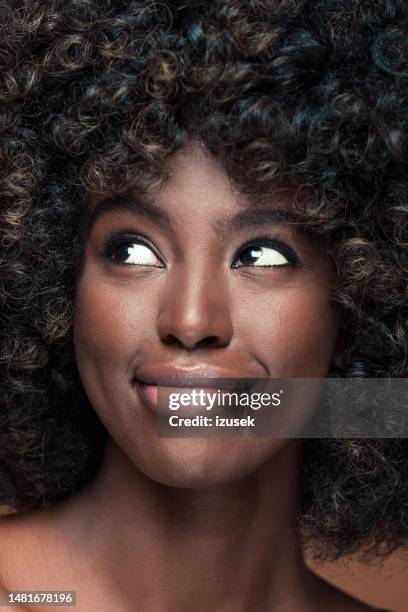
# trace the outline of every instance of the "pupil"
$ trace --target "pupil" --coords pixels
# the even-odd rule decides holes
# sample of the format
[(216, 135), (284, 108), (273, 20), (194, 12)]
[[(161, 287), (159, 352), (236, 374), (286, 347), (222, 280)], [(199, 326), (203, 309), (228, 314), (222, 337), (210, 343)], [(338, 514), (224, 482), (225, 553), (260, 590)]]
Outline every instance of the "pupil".
[(114, 255), (116, 259), (124, 259), (128, 258), (130, 254), (129, 251), (129, 247), (126, 245), (119, 245), (115, 250)]
[(248, 247), (249, 248), (245, 249), (241, 257), (241, 260), (244, 265), (248, 265), (254, 263), (262, 254), (262, 249), (260, 248)]

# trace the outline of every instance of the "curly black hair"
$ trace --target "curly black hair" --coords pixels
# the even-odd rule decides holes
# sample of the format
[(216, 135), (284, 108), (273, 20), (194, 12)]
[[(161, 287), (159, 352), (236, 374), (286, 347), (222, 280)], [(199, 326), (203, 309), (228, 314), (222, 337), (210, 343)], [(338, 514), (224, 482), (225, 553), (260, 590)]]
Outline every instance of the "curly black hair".
[[(89, 191), (120, 193), (131, 185), (141, 191), (166, 184), (166, 160), (191, 137), (199, 140), (224, 167), (232, 182), (249, 197), (262, 198), (281, 185), (296, 186), (295, 206), (311, 234), (328, 238), (330, 259), (336, 272), (331, 298), (342, 319), (343, 367), (330, 370), (329, 377), (404, 377), (407, 371), (408, 245), (408, 6), (403, 0), (178, 0), (25, 0), (16, 8), (0, 0), (0, 502), (19, 512), (58, 503), (79, 489), (97, 473), (108, 436), (90, 404), (81, 383), (75, 361), (72, 332), (76, 277), (83, 257), (82, 233)], [(361, 550), (366, 558), (384, 556), (407, 543), (408, 519), (408, 443), (403, 439), (331, 439), (305, 439), (299, 535), (316, 559), (332, 559)]]

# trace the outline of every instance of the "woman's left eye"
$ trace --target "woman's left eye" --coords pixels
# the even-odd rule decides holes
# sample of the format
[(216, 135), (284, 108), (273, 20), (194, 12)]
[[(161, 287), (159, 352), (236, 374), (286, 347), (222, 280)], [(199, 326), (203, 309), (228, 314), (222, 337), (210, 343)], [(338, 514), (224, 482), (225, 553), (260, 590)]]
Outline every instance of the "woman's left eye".
[(284, 266), (297, 263), (297, 258), (295, 254), (288, 253), (286, 257), (282, 252), (283, 248), (278, 246), (254, 244), (245, 247), (239, 252), (233, 266), (235, 268), (246, 266), (257, 267), (273, 267)]
[(150, 247), (143, 243), (133, 239), (133, 240), (111, 245), (107, 250), (107, 257), (116, 264), (163, 267), (163, 264)]

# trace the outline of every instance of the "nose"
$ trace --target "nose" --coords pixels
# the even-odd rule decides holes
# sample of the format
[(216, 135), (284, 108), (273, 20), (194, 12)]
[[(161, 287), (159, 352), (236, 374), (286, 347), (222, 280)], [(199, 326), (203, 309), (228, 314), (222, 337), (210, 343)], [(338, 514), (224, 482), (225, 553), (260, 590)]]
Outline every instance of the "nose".
[(181, 269), (175, 278), (170, 279), (162, 298), (162, 302), (158, 319), (158, 333), (163, 343), (177, 345), (191, 351), (199, 348), (210, 347), (223, 347), (229, 345), (233, 333), (227, 282), (213, 274), (207, 265), (207, 269), (189, 271)]

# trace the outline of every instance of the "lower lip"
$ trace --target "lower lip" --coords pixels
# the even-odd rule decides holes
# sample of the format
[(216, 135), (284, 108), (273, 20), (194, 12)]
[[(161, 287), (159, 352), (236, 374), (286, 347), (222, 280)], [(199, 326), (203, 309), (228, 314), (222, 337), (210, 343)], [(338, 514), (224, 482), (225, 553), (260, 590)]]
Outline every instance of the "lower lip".
[(149, 408), (155, 412), (157, 412), (158, 402), (158, 390), (157, 385), (148, 384), (138, 381), (137, 384), (137, 388), (142, 397), (142, 398)]
[[(178, 410), (173, 412), (165, 402), (159, 402), (158, 386), (153, 384), (147, 384), (140, 381), (136, 381), (136, 388), (144, 403), (152, 412), (168, 416), (172, 414), (176, 414), (180, 416), (193, 416), (199, 414), (210, 414), (205, 406), (181, 406)], [(171, 393), (189, 393), (194, 389), (198, 390), (202, 389), (206, 392), (211, 393), (215, 393), (220, 390), (220, 387), (179, 387), (161, 386), (161, 390), (166, 390), (166, 395), (159, 394), (162, 400)], [(217, 412), (217, 406), (214, 406), (212, 410), (213, 414)], [(218, 409), (222, 409), (220, 406)]]

